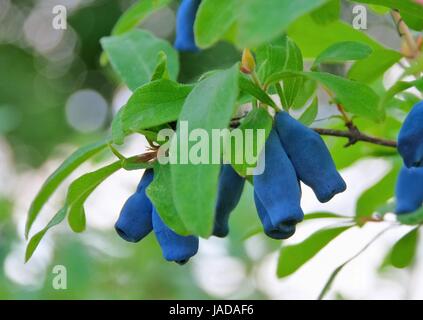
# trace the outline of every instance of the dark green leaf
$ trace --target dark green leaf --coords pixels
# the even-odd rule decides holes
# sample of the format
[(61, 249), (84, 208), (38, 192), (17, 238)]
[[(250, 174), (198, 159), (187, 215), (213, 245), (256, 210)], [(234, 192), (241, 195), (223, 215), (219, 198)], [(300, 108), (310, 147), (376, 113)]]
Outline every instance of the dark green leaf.
[(107, 141), (101, 141), (90, 145), (80, 148), (64, 161), (46, 181), (43, 185), (33, 201), (29, 210), (28, 216), (25, 228), (25, 236), (28, 237), (29, 232), (33, 223), (37, 217), (40, 211), (52, 194), (63, 181), (77, 168), (83, 163), (93, 156), (106, 148), (108, 144)]
[[(178, 164), (172, 164), (172, 183), (175, 205), (185, 225), (190, 232), (205, 237), (210, 235), (213, 227), (215, 203), (217, 194), (217, 183), (221, 165), (215, 164), (195, 164), (191, 163), (183, 164), (184, 160), (179, 157)], [(235, 109), (235, 104), (239, 93), (238, 84), (239, 66), (236, 65), (230, 69), (217, 72), (197, 84), (185, 101), (178, 123), (177, 140), (181, 140), (181, 122), (189, 125), (188, 133), (197, 128), (201, 128), (207, 132), (210, 138), (213, 129), (220, 129), (227, 128)], [(188, 152), (198, 141), (182, 141), (188, 145)], [(217, 156), (210, 153), (211, 158)], [(209, 157), (208, 162), (211, 162)]]
[(136, 90), (128, 101), (122, 115), (122, 127), (125, 132), (138, 132), (143, 129), (147, 129), (153, 127), (177, 120), (181, 111), (186, 98), (192, 89), (192, 86), (179, 84), (170, 80), (162, 79), (144, 85)]
[(246, 92), (260, 101), (269, 106), (272, 106), (273, 108), (277, 108), (276, 104), (274, 102), (265, 91), (256, 85), (251, 81), (244, 76), (240, 74), (239, 81), (239, 85), (240, 89)]
[(167, 55), (169, 72), (171, 79), (176, 79), (179, 71), (179, 67), (178, 54), (169, 43), (156, 37), (149, 32), (137, 29), (118, 36), (106, 37), (101, 39), (101, 43), (114, 69), (122, 79), (128, 86), (133, 91), (144, 84), (149, 82), (154, 72), (156, 65), (156, 57), (161, 50)]
[(147, 194), (162, 219), (166, 225), (177, 233), (183, 235), (187, 235), (189, 234), (177, 211), (173, 202), (172, 182), (171, 175), (170, 166), (169, 164), (163, 165), (157, 163), (154, 167), (154, 179), (147, 189)]
[[(231, 144), (231, 162), (234, 168), (238, 173), (239, 175), (244, 176), (251, 175), (253, 170), (257, 163), (248, 163), (246, 155), (246, 152), (252, 152), (254, 148), (256, 158), (258, 158), (270, 133), (274, 121), (265, 108), (255, 108), (248, 114), (239, 127), (243, 134), (243, 139), (244, 143), (241, 147), (239, 144)], [(248, 148), (246, 143), (247, 139), (246, 131), (249, 130), (253, 134), (247, 140), (255, 142), (261, 140), (257, 137), (259, 129), (263, 129), (265, 134), (262, 141), (262, 144), (256, 143)], [(237, 160), (241, 158), (241, 162)]]
[(290, 275), (294, 273), (302, 266), (316, 255), (321, 250), (334, 239), (343, 232), (351, 228), (351, 225), (345, 226), (321, 229), (302, 242), (298, 244), (287, 246), (283, 246), (281, 249), (278, 264), (277, 274), (279, 278), (282, 278)]
[(238, 8), (239, 16), (237, 30), (237, 44), (241, 47), (248, 47), (253, 48), (265, 42), (273, 39), (283, 32), (294, 21), (305, 14), (318, 8), (328, 2), (328, 0), (316, 0), (312, 1), (306, 0), (298, 0), (294, 1), (288, 0), (243, 0), (238, 2)]
[(325, 24), (338, 20), (340, 17), (341, 5), (340, 0), (331, 0), (321, 7), (316, 10), (315, 10), (310, 14), (314, 21), (319, 24)]
[(231, 0), (203, 0), (196, 15), (196, 19), (194, 28), (195, 30), (196, 42), (199, 46), (205, 48), (210, 46), (222, 38), (234, 22), (237, 14), (237, 1)]

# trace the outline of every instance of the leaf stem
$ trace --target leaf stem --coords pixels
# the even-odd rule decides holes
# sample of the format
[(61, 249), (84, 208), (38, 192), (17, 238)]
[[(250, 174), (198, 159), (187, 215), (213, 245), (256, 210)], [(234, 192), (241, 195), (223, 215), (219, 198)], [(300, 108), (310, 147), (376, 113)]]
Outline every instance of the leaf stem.
[(319, 300), (323, 300), (323, 299), (331, 288), (337, 276), (342, 270), (345, 266), (354, 260), (367, 250), (374, 242), (380, 238), (383, 234), (395, 226), (389, 226), (377, 234), (358, 252), (339, 266), (333, 271), (322, 290), (319, 295), (317, 299)]

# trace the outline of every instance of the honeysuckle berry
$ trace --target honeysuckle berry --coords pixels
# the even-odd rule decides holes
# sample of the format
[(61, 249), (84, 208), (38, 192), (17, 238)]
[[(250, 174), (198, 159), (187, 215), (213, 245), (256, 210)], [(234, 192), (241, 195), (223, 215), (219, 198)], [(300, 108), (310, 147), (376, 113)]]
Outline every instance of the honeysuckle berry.
[(320, 202), (327, 202), (337, 194), (345, 191), (347, 186), (345, 182), (337, 170), (329, 151), (320, 135), (311, 129), (305, 126), (285, 112), (278, 112), (275, 118), (275, 124), (280, 140), (290, 159), (300, 180), (313, 189), (316, 196)]
[(199, 239), (194, 236), (182, 236), (176, 233), (168, 227), (166, 225), (162, 220), (153, 205), (152, 216), (153, 229), (158, 242), (161, 248), (163, 256), (167, 261), (172, 261), (182, 265), (188, 262), (190, 258), (196, 254), (198, 250), (199, 244)]
[(183, 0), (180, 5), (177, 12), (176, 21), (176, 36), (174, 46), (178, 51), (193, 52), (197, 52), (199, 49), (195, 43), (194, 28), (194, 24), (197, 11), (200, 4), (202, 0)]
[(398, 150), (402, 157), (404, 161), (404, 163), (408, 168), (413, 167), (423, 167), (423, 101), (414, 106), (406, 118), (403, 124), (398, 137)]
[(396, 214), (404, 214), (411, 213), (417, 210), (422, 206), (423, 202), (423, 168), (407, 168), (404, 165), (400, 171), (397, 181), (396, 188)]
[(154, 174), (152, 169), (145, 170), (145, 172), (138, 186), (136, 191), (126, 202), (115, 225), (115, 229), (120, 237), (129, 242), (139, 242), (152, 231), (152, 203), (145, 193), (146, 189), (153, 179)]
[(258, 215), (261, 221), (265, 234), (271, 238), (279, 240), (286, 239), (290, 237), (295, 233), (296, 227), (296, 222), (294, 221), (282, 224), (277, 227), (274, 226), (271, 221), (268, 213), (255, 192), (254, 193), (254, 199)]
[(264, 156), (265, 154), (264, 172), (259, 175), (254, 175), (254, 189), (257, 197), (265, 210), (260, 210), (261, 214), (267, 212), (271, 225), (280, 230), (291, 230), (292, 226), (302, 221), (304, 216), (303, 212), (300, 206), (301, 194), (301, 190), (295, 170), (282, 145), (274, 128), (270, 133), (266, 142)]
[(218, 191), (218, 195), (215, 210), (216, 213), (213, 235), (220, 237), (224, 237), (228, 235), (229, 231), (228, 222), (230, 213), (236, 208), (240, 200), (245, 183), (245, 179), (237, 174), (231, 165), (226, 164), (222, 166), (219, 178)]

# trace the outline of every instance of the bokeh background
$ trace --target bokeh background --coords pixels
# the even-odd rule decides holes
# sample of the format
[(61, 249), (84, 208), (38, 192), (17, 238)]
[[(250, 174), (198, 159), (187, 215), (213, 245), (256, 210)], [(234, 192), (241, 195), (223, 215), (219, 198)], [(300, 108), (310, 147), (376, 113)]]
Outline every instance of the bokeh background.
[[(251, 194), (251, 187), (247, 187), (241, 203), (232, 217), (230, 238), (224, 239), (213, 238), (201, 241), (199, 254), (183, 267), (165, 262), (152, 234), (136, 245), (123, 242), (114, 232), (113, 225), (126, 198), (134, 191), (141, 172), (119, 172), (106, 181), (90, 198), (87, 204), (88, 230), (83, 234), (72, 234), (65, 222), (48, 234), (29, 263), (24, 264), (25, 240), (23, 234), (26, 215), (32, 199), (50, 173), (76, 148), (108, 134), (112, 118), (130, 95), (130, 91), (122, 85), (110, 69), (100, 65), (100, 38), (108, 35), (121, 13), (135, 1), (127, 0), (0, 0), (0, 299), (179, 299), (226, 298), (249, 299), (315, 299), (332, 271), (340, 264), (357, 252), (380, 230), (387, 226), (383, 223), (369, 223), (363, 229), (354, 228), (344, 233), (297, 273), (284, 280), (277, 280), (276, 270), (279, 242), (267, 239), (263, 234), (245, 238), (258, 222)], [(408, 231), (408, 227), (401, 227), (387, 233), (340, 274), (328, 298), (342, 299), (406, 299), (423, 298), (423, 268), (419, 268), (422, 254), (418, 255), (415, 267), (406, 271), (380, 267), (386, 252), (399, 237)], [(384, 175), (389, 166), (381, 158), (356, 161), (348, 155), (341, 159), (342, 174), (349, 185), (348, 191), (338, 196), (328, 204), (319, 204), (309, 189), (304, 187), (303, 208), (305, 212), (330, 211), (353, 216), (355, 211), (355, 203), (360, 194)], [(199, 54), (181, 54), (181, 82), (190, 82), (206, 71), (231, 65), (240, 58), (240, 52), (229, 44), (222, 43)], [(110, 160), (110, 154), (102, 154), (89, 164), (84, 165), (73, 174), (51, 199), (34, 226), (36, 231), (43, 227), (64, 201), (66, 185), (74, 178)], [(368, 33), (391, 48), (399, 49), (401, 44), (392, 21), (388, 18), (369, 13)], [(174, 36), (175, 6), (160, 10), (143, 22), (142, 27), (171, 42)], [(57, 3), (68, 8), (68, 30), (52, 29), (52, 9)], [(297, 243), (319, 227), (334, 223), (329, 221), (304, 222), (289, 243)], [(52, 285), (54, 265), (64, 265), (67, 270), (67, 290), (55, 290)], [(145, 140), (139, 136), (129, 138), (122, 152), (127, 155), (142, 153), (145, 147)], [(394, 66), (385, 76), (385, 85), (389, 86), (399, 75), (399, 66)], [(348, 22), (353, 21), (351, 5), (343, 3), (343, 19)], [(320, 109), (319, 118), (325, 118), (330, 113), (329, 107)]]

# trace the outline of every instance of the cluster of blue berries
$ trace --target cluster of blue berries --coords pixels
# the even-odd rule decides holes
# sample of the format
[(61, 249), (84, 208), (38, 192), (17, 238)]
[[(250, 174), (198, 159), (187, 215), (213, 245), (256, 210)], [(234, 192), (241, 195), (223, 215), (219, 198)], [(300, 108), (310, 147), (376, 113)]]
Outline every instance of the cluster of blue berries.
[(404, 165), (401, 170), (398, 179), (396, 189), (396, 214), (402, 214), (411, 213), (419, 209), (423, 203), (423, 101), (413, 107), (403, 124), (398, 137), (398, 150), (404, 161)]
[(271, 238), (280, 239), (285, 239), (293, 235), (297, 224), (303, 220), (303, 212), (300, 205), (301, 197), (301, 189), (299, 181), (303, 182), (311, 188), (320, 202), (327, 202), (337, 194), (346, 190), (346, 184), (337, 170), (328, 149), (319, 134), (305, 126), (285, 112), (278, 112), (275, 117), (275, 125), (266, 143), (265, 150), (265, 168), (263, 174), (254, 176), (254, 193), (256, 206), (266, 234)]
[(152, 204), (146, 193), (146, 189), (153, 180), (154, 174), (153, 169), (147, 169), (144, 174), (139, 184), (135, 193), (127, 200), (115, 225), (115, 229), (121, 238), (129, 242), (138, 242), (145, 238), (149, 233), (153, 231), (160, 246), (164, 257), (168, 261), (173, 261), (179, 264), (185, 264), (191, 257), (197, 253), (199, 241), (197, 237), (191, 236), (180, 236), (164, 224), (157, 211)]
[[(345, 182), (337, 171), (328, 149), (319, 134), (292, 118), (287, 112), (280, 112), (275, 117), (275, 124), (267, 140), (264, 153), (265, 157), (264, 173), (254, 176), (254, 198), (258, 214), (266, 234), (273, 239), (287, 239), (295, 233), (297, 223), (301, 222), (304, 216), (300, 205), (301, 197), (300, 181), (311, 187), (321, 202), (326, 202), (333, 198), (337, 193), (343, 192), (346, 188)], [(115, 227), (118, 234), (125, 240), (131, 242), (138, 242), (153, 230), (162, 249), (163, 255), (166, 260), (184, 264), (198, 251), (198, 238), (194, 236), (180, 236), (164, 224), (150, 200), (146, 194), (146, 189), (153, 179), (154, 174), (152, 169), (147, 169), (135, 193), (128, 199), (123, 208)], [(221, 168), (219, 177), (217, 201), (215, 207), (215, 219), (213, 235), (219, 237), (226, 237), (229, 232), (229, 216), (239, 203), (245, 184), (246, 179), (238, 175), (231, 165), (225, 163)]]

